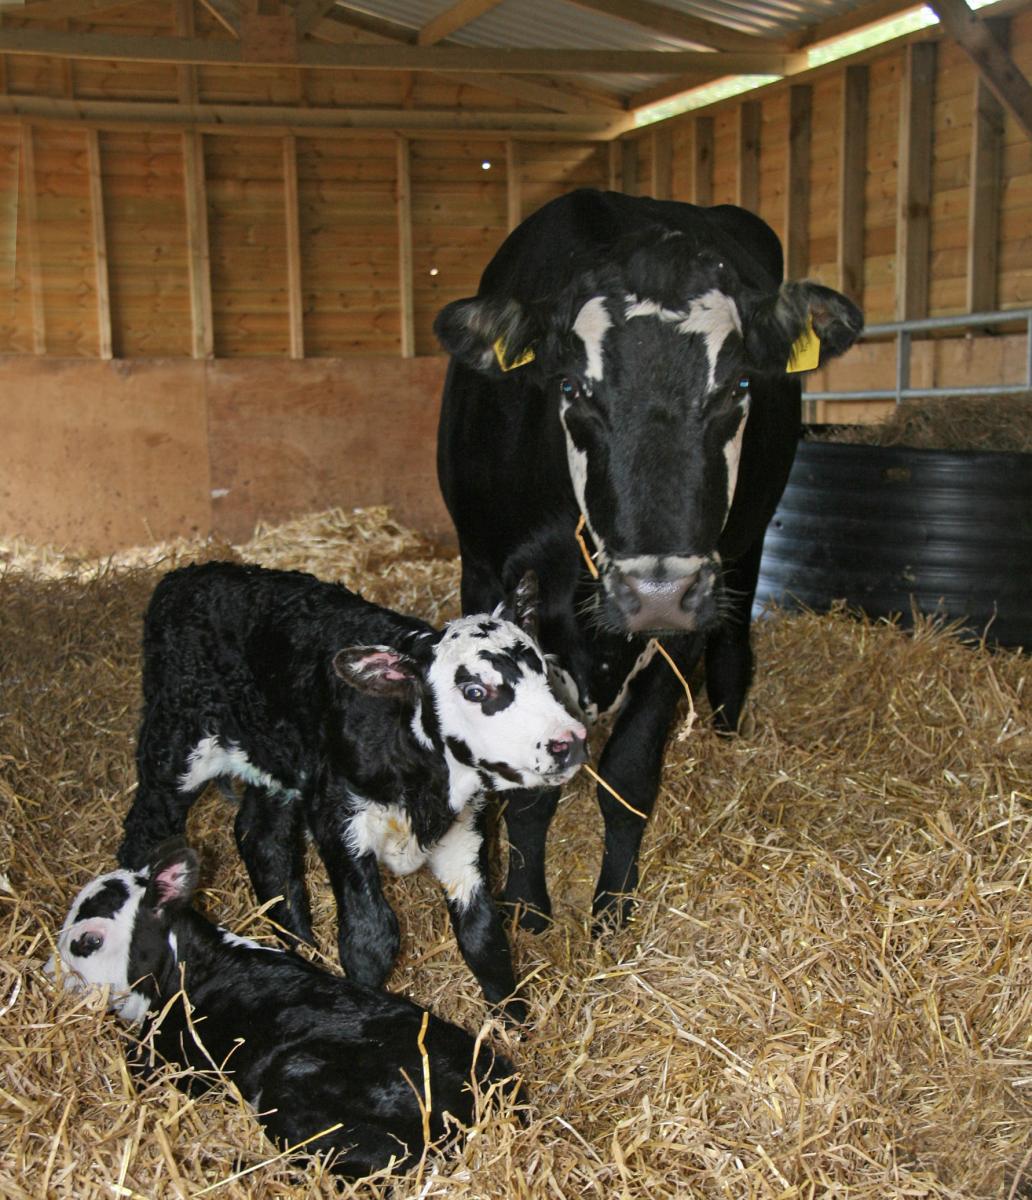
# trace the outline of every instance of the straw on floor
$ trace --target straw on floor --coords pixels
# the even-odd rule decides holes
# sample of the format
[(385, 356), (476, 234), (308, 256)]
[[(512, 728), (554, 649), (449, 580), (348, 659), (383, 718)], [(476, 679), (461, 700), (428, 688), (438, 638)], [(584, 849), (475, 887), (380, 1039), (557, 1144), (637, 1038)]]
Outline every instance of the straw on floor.
[[(746, 1198), (1003, 1198), (1032, 1196), (1032, 701), (1027, 658), (966, 647), (925, 622), (912, 635), (842, 614), (774, 616), (756, 627), (757, 678), (744, 737), (722, 740), (701, 720), (669, 748), (659, 802), (645, 839), (638, 906), (629, 927), (593, 941), (588, 917), (602, 834), (591, 784), (583, 777), (566, 790), (549, 844), (555, 925), (541, 937), (515, 932), (515, 955), (532, 1007), (528, 1031), (508, 1045), (530, 1089), (522, 1124), (509, 1110), (488, 1112), (463, 1150), (400, 1180), (337, 1185), (318, 1163), (278, 1159), (249, 1114), (223, 1092), (193, 1102), (174, 1087), (171, 1068), (143, 1086), (127, 1073), (119, 1029), (96, 999), (57, 993), (40, 970), (74, 891), (111, 864), (133, 785), (132, 756), (138, 705), (140, 615), (160, 571), (192, 557), (239, 557), (341, 579), (373, 598), (439, 621), (457, 612), (458, 565), (378, 511), (321, 514), (260, 532), (247, 546), (154, 546), (100, 565), (25, 546), (0, 546), (0, 819), (0, 1194), (4, 1197), (373, 1197), (508, 1200), (513, 1197)], [(402, 958), (389, 984), (475, 1031), (487, 1015), (478, 988), (459, 957), (432, 881), (419, 875), (387, 884), (403, 928)], [(213, 792), (197, 807), (189, 833), (204, 855), (208, 910), (240, 933), (268, 937), (232, 845), (230, 804)], [(335, 932), (328, 887), (315, 860), (310, 868), (321, 949), (333, 965)]]

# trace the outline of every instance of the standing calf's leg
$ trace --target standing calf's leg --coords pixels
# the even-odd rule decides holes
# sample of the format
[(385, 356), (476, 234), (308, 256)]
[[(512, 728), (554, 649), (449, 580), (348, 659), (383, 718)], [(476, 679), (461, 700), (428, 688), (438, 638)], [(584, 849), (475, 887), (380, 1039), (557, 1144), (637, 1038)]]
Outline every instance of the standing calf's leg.
[(515, 790), (504, 793), (503, 810), (508, 836), (508, 872), (502, 895), (502, 903), (519, 909), (519, 924), (528, 931), (538, 933), (547, 928), (552, 910), (546, 884), (545, 863), (547, 832), (558, 803), (560, 792), (558, 788), (535, 790)]
[(526, 1003), (513, 995), (516, 987), (509, 944), (501, 914), (492, 897), (487, 883), (488, 859), (483, 813), (475, 814), (466, 810), (430, 853), (429, 864), (432, 871), (445, 888), (450, 916), (460, 950), (490, 1003), (501, 1004), (507, 1021), (520, 1024), (526, 1017)]
[(246, 785), (235, 820), (235, 837), (239, 853), (247, 869), (258, 901), (262, 905), (278, 895), (283, 898), (268, 909), (270, 919), (303, 942), (314, 943), (309, 902), (305, 885), (305, 863), (304, 822), (301, 804), (297, 801), (269, 795), (259, 787)]

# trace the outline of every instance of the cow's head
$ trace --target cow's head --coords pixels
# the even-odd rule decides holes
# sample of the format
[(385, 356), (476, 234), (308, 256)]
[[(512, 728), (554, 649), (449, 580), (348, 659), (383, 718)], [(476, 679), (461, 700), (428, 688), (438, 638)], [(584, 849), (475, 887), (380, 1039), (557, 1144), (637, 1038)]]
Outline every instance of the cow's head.
[(718, 543), (734, 494), (742, 439), (753, 393), (763, 392), (763, 382), (783, 377), (795, 343), (811, 328), (820, 341), (820, 363), (843, 353), (862, 329), (862, 314), (844, 295), (811, 282), (787, 282), (768, 292), (745, 286), (731, 262), (694, 243), (686, 235), (652, 232), (615, 247), (604, 267), (579, 270), (562, 293), (527, 307), (508, 297), (481, 296), (452, 303), (441, 312), (434, 327), (443, 346), (465, 364), (491, 377), (516, 370), (553, 397), (565, 435), (571, 485), (594, 542), (604, 597), (603, 620), (622, 633), (704, 629), (718, 619), (721, 583)]
[[(65, 987), (70, 990), (108, 987), (111, 1006), (126, 1022), (140, 1022), (160, 996), (176, 991), (176, 944), (170, 927), (175, 914), (190, 903), (198, 881), (198, 862), (196, 854), (179, 837), (162, 844), (142, 871), (119, 870), (100, 876), (84, 886), (74, 901), (57, 940), (57, 952), (63, 965)], [(46, 969), (52, 974), (55, 966), (52, 958)]]
[(551, 691), (545, 663), (535, 639), (537, 616), (537, 579), (528, 571), (507, 604), (501, 606), (493, 613), (467, 616), (448, 622), (439, 635), (419, 635), (404, 651), (387, 646), (354, 646), (339, 651), (334, 660), (335, 671), (346, 683), (368, 694), (408, 700), (414, 705), (413, 728), (419, 740), (446, 751), (451, 760), (492, 790), (561, 784), (569, 780), (586, 758), (586, 729), (568, 713)]

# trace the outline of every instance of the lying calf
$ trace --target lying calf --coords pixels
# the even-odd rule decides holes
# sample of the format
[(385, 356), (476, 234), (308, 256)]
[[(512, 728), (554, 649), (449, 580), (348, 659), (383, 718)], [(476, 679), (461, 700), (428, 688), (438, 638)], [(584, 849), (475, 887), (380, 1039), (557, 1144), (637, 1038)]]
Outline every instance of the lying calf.
[[(585, 759), (585, 730), (552, 695), (540, 651), (528, 633), (536, 624), (536, 580), (530, 575), (521, 584), (506, 615), (463, 617), (440, 630), (372, 604), (339, 585), (321, 582), (309, 575), (226, 563), (212, 563), (175, 570), (158, 584), (144, 621), (143, 719), (137, 751), (138, 787), (118, 856), (122, 866), (138, 867), (157, 843), (184, 830), (187, 811), (211, 779), (244, 784), (234, 833), (259, 901), (285, 897), (269, 910), (274, 921), (304, 941), (313, 938), (304, 875), (304, 832), (309, 830), (323, 859), (338, 907), (340, 959), (350, 979), (376, 988), (384, 983), (400, 945), (397, 921), (381, 890), (377, 861), (402, 875), (426, 863), (443, 886), (460, 950), (491, 1003), (513, 996), (515, 982), (504, 925), (487, 887), (483, 806), (489, 791), (562, 784)], [(526, 1015), (522, 1000), (509, 999), (505, 1014), (518, 1022)]]
[[(445, 1113), (468, 1125), (474, 1117), (473, 1076), (484, 1090), (496, 1082), (505, 1092), (515, 1089), (512, 1067), (464, 1031), (402, 998), (368, 989), (319, 968), (291, 952), (261, 946), (214, 925), (190, 906), (197, 881), (197, 855), (179, 838), (157, 849), (153, 861), (137, 873), (121, 869), (95, 879), (78, 893), (58, 938), (58, 951), (71, 989), (109, 985), (113, 1006), (126, 1021), (153, 1029), (153, 1046), (163, 1059), (204, 1073), (176, 1078), (184, 1090), (207, 1090), (220, 1066), (252, 1107), (271, 1139), (291, 1147), (322, 1133), (304, 1146), (307, 1153), (334, 1152), (333, 1172), (357, 1178), (390, 1165), (409, 1166), (426, 1145), (421, 1105), (429, 1104), (429, 1134), (434, 1141), (446, 1133)], [(182, 995), (159, 1021), (153, 1020), (182, 988), (192, 1010), (188, 1021)]]

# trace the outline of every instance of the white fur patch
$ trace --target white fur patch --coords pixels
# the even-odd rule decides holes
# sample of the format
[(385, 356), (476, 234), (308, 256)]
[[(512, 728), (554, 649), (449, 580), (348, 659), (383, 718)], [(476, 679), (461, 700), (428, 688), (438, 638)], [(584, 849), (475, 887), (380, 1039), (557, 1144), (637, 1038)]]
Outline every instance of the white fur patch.
[(586, 502), (586, 490), (588, 471), (588, 455), (576, 445), (566, 424), (566, 414), (569, 408), (569, 402), (560, 402), (560, 417), (566, 439), (568, 467), (571, 481), (580, 511), (585, 517), (585, 522), (595, 544), (594, 559), (600, 570), (608, 563), (609, 557), (604, 543), (591, 523)]
[(360, 799), (358, 810), (348, 823), (347, 834), (348, 844), (356, 856), (372, 854), (395, 875), (407, 875), (418, 869), (427, 861), (427, 851), (420, 847), (413, 833), (409, 819), (404, 809), (396, 805), (384, 805)]
[(252, 764), (243, 750), (233, 742), (223, 747), (216, 735), (202, 738), (190, 753), (187, 760), (187, 770), (179, 776), (179, 789), (185, 793), (194, 791), (208, 781), (228, 776), (238, 779), (245, 783), (264, 788), (268, 792), (293, 800), (298, 799), (300, 794), (296, 789), (288, 788), (273, 777)]
[(585, 378), (596, 382), (602, 379), (604, 370), (602, 348), (605, 335), (612, 324), (603, 296), (596, 296), (582, 306), (573, 324), (573, 331), (583, 340), (587, 361)]
[(430, 869), (443, 886), (448, 897), (461, 909), (465, 909), (484, 883), (479, 867), (479, 858), (482, 840), (475, 827), (475, 809), (467, 808), (457, 817), (455, 822), (429, 853), (428, 860)]
[(655, 317), (665, 322), (675, 324), (680, 334), (699, 334), (704, 338), (708, 362), (708, 387), (711, 391), (715, 385), (715, 370), (719, 354), (728, 336), (733, 332), (741, 333), (741, 319), (736, 303), (719, 289), (712, 289), (690, 302), (686, 310), (674, 310), (663, 307), (656, 301), (640, 299), (632, 295), (625, 296), (625, 314), (628, 319), (643, 317)]
[(741, 452), (742, 443), (748, 415), (748, 398), (743, 402), (741, 419), (734, 435), (725, 445), (723, 450), (727, 471), (727, 512), (725, 516), (725, 523), (733, 501)]

